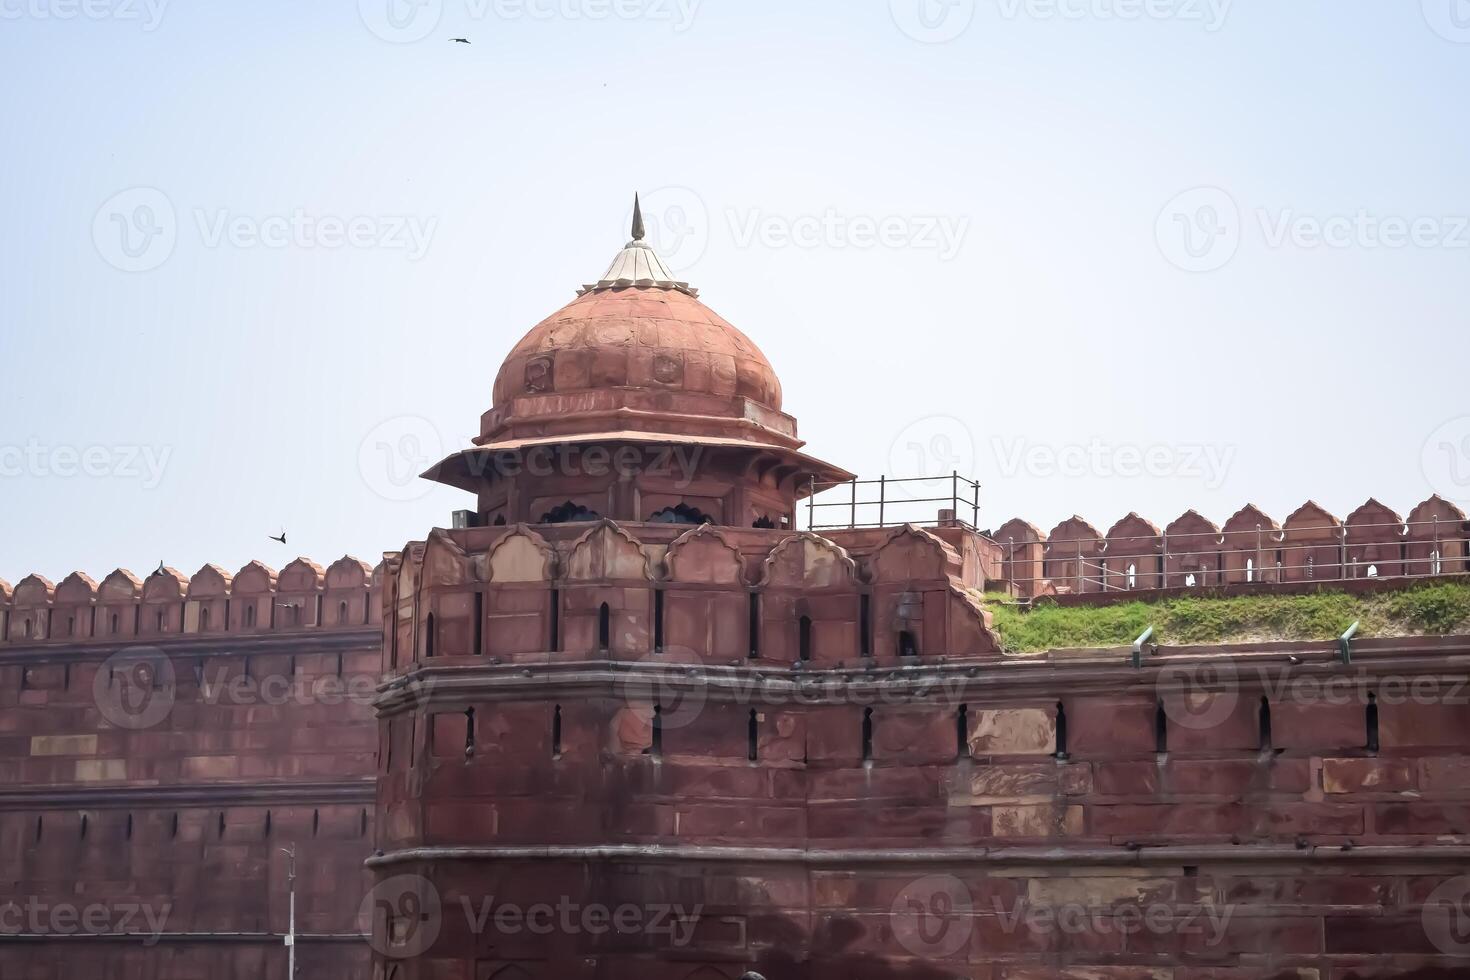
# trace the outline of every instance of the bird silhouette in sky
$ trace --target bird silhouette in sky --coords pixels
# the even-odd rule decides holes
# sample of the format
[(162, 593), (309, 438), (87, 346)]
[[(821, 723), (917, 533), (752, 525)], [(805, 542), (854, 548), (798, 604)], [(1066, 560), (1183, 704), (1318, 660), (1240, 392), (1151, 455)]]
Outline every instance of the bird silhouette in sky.
[(285, 545), (287, 542), (287, 535), (284, 528), (278, 536), (267, 536), (272, 540)]
[(449, 39), (454, 43), (469, 44), (473, 43), (469, 39), (461, 37)]

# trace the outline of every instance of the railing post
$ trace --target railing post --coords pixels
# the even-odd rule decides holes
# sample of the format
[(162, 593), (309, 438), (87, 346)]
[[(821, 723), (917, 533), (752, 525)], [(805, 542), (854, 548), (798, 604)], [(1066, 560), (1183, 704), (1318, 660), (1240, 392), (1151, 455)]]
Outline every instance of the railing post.
[(885, 511), (886, 509), (886, 475), (880, 475), (880, 486), (879, 517), (878, 524), (879, 528), (886, 527)]
[(816, 493), (815, 486), (815, 478), (809, 476), (809, 494), (808, 498), (809, 514), (808, 531), (815, 530), (814, 512), (815, 508), (815, 497)]
[(956, 520), (958, 516), (958, 485), (959, 479), (957, 470), (952, 470), (952, 501), (951, 512)]
[(850, 525), (854, 530), (857, 526), (857, 516), (856, 512), (857, 502), (857, 488), (858, 482), (856, 476), (851, 483), (851, 496)]

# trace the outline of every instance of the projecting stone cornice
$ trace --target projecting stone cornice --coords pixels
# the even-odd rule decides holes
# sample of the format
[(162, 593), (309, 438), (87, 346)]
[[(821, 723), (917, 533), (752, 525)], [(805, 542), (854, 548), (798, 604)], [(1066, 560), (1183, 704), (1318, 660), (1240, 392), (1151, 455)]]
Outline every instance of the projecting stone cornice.
[(1104, 867), (1189, 866), (1223, 864), (1275, 864), (1298, 867), (1302, 864), (1392, 864), (1443, 867), (1449, 862), (1470, 862), (1470, 845), (1395, 845), (1358, 847), (1346, 850), (1338, 846), (1313, 846), (1302, 849), (1290, 845), (1174, 846), (1145, 847), (1138, 850), (1077, 846), (993, 848), (849, 848), (838, 849), (626, 844), (593, 846), (550, 845), (546, 846), (424, 847), (392, 851), (369, 858), (365, 863), (371, 868), (428, 862), (532, 861), (724, 862), (748, 864), (795, 864), (826, 868), (881, 865), (902, 867), (936, 865), (947, 868), (985, 866), (1085, 866)]
[(28, 646), (9, 644), (0, 649), (0, 667), (17, 665), (32, 666), (73, 662), (99, 662), (130, 651), (161, 651), (172, 655), (224, 657), (263, 654), (357, 652), (379, 652), (382, 642), (382, 628), (375, 625), (349, 628), (327, 628), (253, 635), (239, 634), (188, 635), (176, 637), (131, 638), (125, 643), (102, 643), (92, 640), (61, 644), (53, 642)]
[(375, 800), (376, 784), (374, 778), (342, 781), (276, 783), (262, 782), (156, 786), (64, 787), (49, 786), (15, 787), (0, 791), (0, 811), (47, 809), (92, 809), (134, 807), (209, 807), (242, 805), (323, 806), (343, 804), (370, 804)]
[[(1192, 687), (1256, 690), (1302, 679), (1317, 681), (1429, 676), (1466, 683), (1465, 695), (1470, 696), (1470, 636), (1359, 640), (1351, 665), (1342, 664), (1337, 647), (1329, 642), (1280, 643), (1202, 648), (1163, 648), (1134, 667), (1131, 650), (1072, 651), (1015, 660), (866, 668), (857, 662), (852, 669), (795, 671), (774, 665), (721, 667), (664, 662), (652, 657), (638, 662), (582, 662), (491, 665), (475, 657), (419, 668), (382, 686), (375, 706), (384, 716), (416, 708), (428, 700), (444, 705), (555, 696), (615, 696), (633, 700), (691, 694), (713, 702), (779, 705), (863, 704), (982, 701), (997, 698), (1113, 693), (1139, 688), (1154, 691), (1187, 681)], [(1194, 667), (1229, 663), (1229, 671), (1195, 671)]]

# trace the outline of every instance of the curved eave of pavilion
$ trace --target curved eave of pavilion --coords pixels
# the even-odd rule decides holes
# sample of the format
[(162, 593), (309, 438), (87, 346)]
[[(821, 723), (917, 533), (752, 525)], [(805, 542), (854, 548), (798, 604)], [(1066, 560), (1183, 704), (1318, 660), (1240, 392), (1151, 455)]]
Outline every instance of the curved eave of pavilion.
[(769, 460), (769, 467), (781, 467), (790, 471), (781, 480), (797, 477), (793, 482), (797, 498), (802, 499), (808, 495), (807, 485), (810, 480), (818, 484), (842, 483), (854, 479), (855, 475), (841, 468), (789, 447), (735, 438), (626, 430), (621, 431), (511, 440), (488, 444), (452, 454), (422, 474), (422, 478), (472, 492), (481, 491), (495, 473), (497, 460), (504, 460), (507, 455), (519, 460), (530, 450), (563, 446), (597, 445), (611, 448), (622, 446), (685, 446), (741, 453)]

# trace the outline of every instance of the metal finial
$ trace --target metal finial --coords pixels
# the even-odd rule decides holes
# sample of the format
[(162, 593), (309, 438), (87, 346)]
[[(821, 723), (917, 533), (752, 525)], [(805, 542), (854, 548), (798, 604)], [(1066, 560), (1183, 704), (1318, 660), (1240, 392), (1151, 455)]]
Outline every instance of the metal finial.
[(632, 237), (634, 241), (642, 241), (645, 237), (646, 231), (640, 205), (639, 195), (635, 192), (635, 204), (632, 228)]

